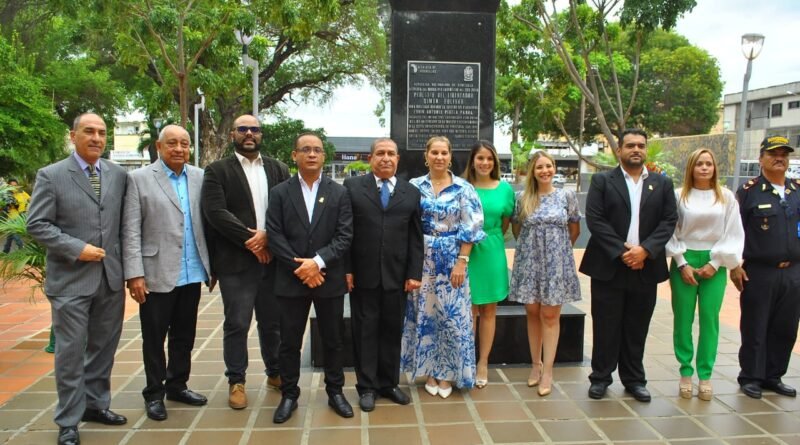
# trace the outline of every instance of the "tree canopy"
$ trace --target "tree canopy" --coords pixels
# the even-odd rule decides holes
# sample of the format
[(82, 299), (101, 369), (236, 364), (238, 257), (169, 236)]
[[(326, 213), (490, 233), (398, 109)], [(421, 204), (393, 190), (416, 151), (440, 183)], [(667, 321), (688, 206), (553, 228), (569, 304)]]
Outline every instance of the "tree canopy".
[(51, 98), (45, 95), (42, 81), (31, 72), (19, 64), (19, 54), (16, 48), (2, 36), (0, 36), (0, 78), (0, 176), (29, 176), (39, 167), (59, 159), (64, 153), (64, 140), (67, 128), (53, 112)]
[(631, 126), (640, 126), (651, 132), (666, 135), (682, 135), (706, 132), (716, 121), (716, 112), (722, 88), (717, 62), (706, 52), (693, 46), (684, 38), (670, 31), (679, 17), (694, 8), (695, 0), (595, 0), (591, 2), (572, 0), (563, 9), (542, 0), (524, 0), (498, 15), (498, 118), (510, 124), (513, 138), (515, 129), (527, 137), (535, 138), (541, 133), (567, 137), (573, 144), (573, 149), (585, 143), (584, 133), (590, 138), (600, 134), (615, 148), (618, 130)]

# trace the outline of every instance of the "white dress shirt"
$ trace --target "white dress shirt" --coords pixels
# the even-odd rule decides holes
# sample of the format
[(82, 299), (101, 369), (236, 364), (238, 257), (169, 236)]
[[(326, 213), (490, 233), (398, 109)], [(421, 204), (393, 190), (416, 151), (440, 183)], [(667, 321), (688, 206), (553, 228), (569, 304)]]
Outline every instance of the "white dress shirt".
[[(393, 194), (396, 184), (397, 179), (395, 175), (390, 178), (388, 178), (388, 185), (390, 193), (391, 194)], [(380, 191), (382, 187), (383, 181), (383, 179), (373, 175), (376, 181), (377, 189)]]
[[(321, 175), (314, 181), (310, 188), (302, 176), (297, 175), (300, 183), (304, 201), (307, 210), (309, 223), (312, 221), (315, 203), (321, 181)], [(313, 259), (317, 264), (319, 266), (320, 270), (326, 267), (323, 259), (317, 254)]]
[(263, 159), (260, 154), (252, 161), (236, 152), (234, 152), (243, 169), (250, 189), (256, 216), (257, 230), (265, 230), (265, 222), (268, 203), (268, 181), (264, 167)]
[(639, 231), (640, 206), (644, 180), (649, 176), (647, 168), (643, 166), (643, 170), (637, 182), (623, 169), (621, 168), (628, 190), (631, 207), (631, 219), (626, 241), (630, 244), (635, 246), (640, 245)]

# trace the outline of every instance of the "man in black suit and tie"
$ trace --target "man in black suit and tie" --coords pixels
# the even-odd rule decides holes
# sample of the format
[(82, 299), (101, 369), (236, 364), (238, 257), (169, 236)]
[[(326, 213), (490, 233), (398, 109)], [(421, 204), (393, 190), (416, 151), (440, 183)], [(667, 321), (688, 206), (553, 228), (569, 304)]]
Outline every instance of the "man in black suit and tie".
[(267, 386), (276, 389), (280, 387), (278, 356), (280, 333), (272, 282), (274, 273), (270, 252), (271, 244), (265, 229), (268, 198), (275, 186), (289, 178), (287, 165), (260, 153), (262, 133), (258, 118), (245, 114), (235, 120), (230, 136), (235, 151), (233, 155), (213, 163), (206, 168), (201, 196), (202, 211), (205, 218), (212, 272), (219, 280), (225, 315), (223, 345), (223, 353), (229, 385), (229, 406), (234, 409), (244, 409), (247, 405), (245, 382), (248, 363), (247, 338), (254, 310), (256, 315), (262, 357), (268, 375)]
[(349, 272), (346, 276), (350, 300), (357, 389), (360, 396), (359, 403), (363, 411), (373, 411), (378, 394), (402, 405), (410, 403), (409, 396), (398, 388), (400, 368), (400, 348), (407, 293), (420, 287), (424, 254), (420, 209), (420, 194), (416, 187), (395, 176), (399, 159), (396, 143), (387, 137), (373, 141), (369, 158), (371, 174), (346, 179), (344, 185), (348, 190), (353, 209), (353, 241), (350, 253)]
[(345, 259), (353, 236), (351, 204), (346, 189), (322, 174), (325, 157), (322, 141), (315, 133), (304, 133), (296, 138), (292, 154), (299, 173), (277, 187), (270, 194), (267, 225), (271, 249), (277, 261), (274, 288), (279, 304), (281, 334), (280, 363), (283, 397), (273, 416), (274, 423), (283, 423), (290, 418), (300, 395), (298, 384), (300, 368), (300, 351), (311, 304), (313, 303), (319, 324), (324, 347), (326, 392), (329, 398), (328, 404), (342, 417), (353, 417), (353, 411), (342, 392), (344, 381), (342, 358), (342, 324), (344, 294), (347, 290), (345, 279)]
[(672, 235), (678, 218), (672, 182), (666, 177), (645, 168), (647, 135), (640, 129), (629, 129), (622, 132), (616, 152), (620, 165), (612, 171), (593, 174), (586, 204), (586, 220), (591, 236), (580, 267), (581, 272), (591, 277), (591, 307), (593, 322), (593, 338), (591, 385), (588, 393), (592, 399), (601, 399), (612, 382), (611, 374), (618, 365), (620, 379), (626, 390), (638, 401), (649, 402), (651, 398), (647, 389), (643, 361), (645, 343), (656, 300), (657, 284), (669, 278), (664, 247)]

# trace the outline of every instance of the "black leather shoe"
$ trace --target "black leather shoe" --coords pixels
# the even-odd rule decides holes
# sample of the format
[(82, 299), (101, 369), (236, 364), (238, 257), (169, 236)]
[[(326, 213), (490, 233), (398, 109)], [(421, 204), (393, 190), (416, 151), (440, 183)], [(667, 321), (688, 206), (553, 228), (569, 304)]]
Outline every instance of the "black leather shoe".
[(649, 392), (644, 385), (638, 385), (636, 386), (625, 387), (625, 391), (632, 395), (634, 399), (640, 402), (651, 402), (651, 396)]
[(77, 427), (73, 426), (73, 427), (59, 427), (58, 442), (57, 440), (58, 445), (80, 445), (80, 439)]
[(607, 385), (600, 383), (592, 383), (588, 391), (589, 398), (600, 400), (606, 395)]
[(207, 398), (204, 396), (193, 391), (188, 389), (185, 389), (181, 391), (176, 393), (167, 393), (166, 396), (167, 400), (174, 401), (194, 406), (202, 406), (207, 404)]
[(784, 383), (779, 380), (775, 380), (773, 381), (764, 381), (761, 386), (764, 390), (765, 389), (771, 390), (778, 394), (790, 397), (796, 397), (796, 389)]
[(330, 396), (328, 402), (329, 406), (340, 416), (346, 418), (350, 418), (354, 416), (354, 414), (351, 406), (344, 396), (343, 394), (335, 394)]
[(361, 394), (359, 398), (359, 405), (362, 411), (369, 412), (373, 411), (375, 408), (375, 393), (371, 392), (366, 392)]
[(82, 417), (82, 421), (101, 423), (107, 425), (122, 425), (128, 422), (126, 417), (115, 413), (109, 409), (103, 410), (86, 409)]
[(162, 421), (167, 419), (167, 412), (163, 400), (153, 400), (151, 401), (146, 401), (145, 406), (147, 417), (153, 420)]
[(754, 382), (749, 382), (751, 383), (746, 383), (741, 385), (741, 389), (744, 394), (752, 398), (757, 399), (762, 398), (762, 391), (761, 387), (758, 383)]
[(282, 398), (274, 414), (273, 418), (273, 422), (277, 424), (283, 423), (290, 419), (293, 411), (297, 409), (297, 403), (296, 399)]
[(397, 387), (392, 388), (387, 390), (381, 391), (380, 396), (386, 398), (390, 400), (397, 404), (406, 405), (410, 403), (410, 397), (404, 392)]

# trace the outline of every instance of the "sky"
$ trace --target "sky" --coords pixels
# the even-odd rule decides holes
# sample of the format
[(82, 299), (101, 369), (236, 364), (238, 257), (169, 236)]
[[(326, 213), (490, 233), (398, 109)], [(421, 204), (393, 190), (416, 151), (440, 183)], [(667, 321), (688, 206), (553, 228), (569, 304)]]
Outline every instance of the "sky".
[[(723, 94), (741, 91), (746, 62), (741, 50), (741, 35), (747, 33), (759, 33), (765, 35), (764, 47), (760, 55), (754, 61), (749, 90), (800, 80), (800, 37), (795, 27), (800, 23), (800, 0), (697, 0), (698, 5), (678, 22), (676, 31), (689, 39), (691, 43), (707, 51), (718, 60), (722, 79), (724, 83)], [(380, 94), (368, 85), (357, 87), (345, 87), (337, 90), (331, 102), (322, 104), (292, 106), (287, 109), (287, 115), (304, 121), (309, 128), (325, 128), (327, 136), (360, 136), (377, 137), (389, 135), (388, 118), (386, 127), (382, 128), (373, 112), (380, 99)], [(495, 145), (503, 152), (510, 139), (500, 128), (495, 130)]]

